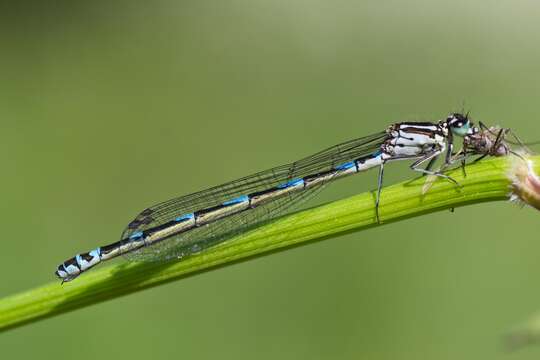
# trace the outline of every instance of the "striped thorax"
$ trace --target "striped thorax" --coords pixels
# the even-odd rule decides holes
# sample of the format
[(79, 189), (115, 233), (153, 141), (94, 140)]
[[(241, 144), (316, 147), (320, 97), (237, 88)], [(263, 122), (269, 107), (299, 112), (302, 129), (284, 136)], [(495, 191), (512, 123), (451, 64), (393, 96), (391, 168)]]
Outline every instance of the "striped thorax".
[(391, 125), (387, 130), (390, 137), (382, 147), (383, 153), (387, 159), (409, 158), (426, 154), (431, 152), (438, 151), (443, 152), (446, 147), (446, 143), (448, 135), (448, 129), (442, 125), (425, 122), (404, 122)]

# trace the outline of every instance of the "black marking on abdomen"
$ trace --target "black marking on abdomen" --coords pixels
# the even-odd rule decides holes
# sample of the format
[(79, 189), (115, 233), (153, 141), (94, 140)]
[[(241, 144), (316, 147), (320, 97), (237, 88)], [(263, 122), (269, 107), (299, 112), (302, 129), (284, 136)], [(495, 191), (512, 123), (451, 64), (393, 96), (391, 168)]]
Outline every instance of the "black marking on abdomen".
[(304, 182), (304, 186), (305, 188), (306, 184), (320, 177), (323, 177), (337, 172), (337, 170), (333, 169), (331, 169), (327, 171), (320, 172), (316, 174), (306, 176), (303, 178)]
[(109, 254), (109, 253), (114, 251), (120, 247), (120, 246), (128, 241), (131, 241), (128, 239), (124, 239), (119, 241), (103, 246), (100, 247), (102, 256)]
[(147, 229), (142, 232), (143, 233), (142, 237), (143, 239), (148, 236), (156, 232), (160, 231), (169, 227), (173, 225), (178, 224), (178, 222), (174, 220), (171, 220), (171, 221), (158, 225), (155, 226), (151, 228)]
[(66, 268), (70, 266), (71, 265), (75, 265), (78, 269), (80, 273), (81, 269), (81, 268), (78, 263), (76, 259), (76, 257), (72, 257), (64, 262), (64, 265)]
[(94, 258), (94, 256), (90, 255), (90, 252), (88, 252), (86, 253), (80, 254), (80, 257), (87, 262), (91, 262)]
[(250, 199), (250, 206), (251, 204), (251, 199), (255, 197), (268, 194), (280, 189), (276, 188), (278, 187), (273, 187), (271, 188), (270, 188), (252, 193), (248, 194), (248, 196)]
[(236, 205), (238, 204), (234, 204), (226, 205), (220, 204), (209, 208), (202, 209), (194, 212), (194, 215), (197, 220), (197, 217), (219, 210)]

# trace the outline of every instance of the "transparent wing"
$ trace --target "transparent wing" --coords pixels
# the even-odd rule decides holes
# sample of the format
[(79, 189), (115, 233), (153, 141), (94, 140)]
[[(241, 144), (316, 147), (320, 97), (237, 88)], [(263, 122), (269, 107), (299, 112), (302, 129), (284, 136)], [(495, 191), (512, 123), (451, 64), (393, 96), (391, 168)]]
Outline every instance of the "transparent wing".
[(326, 182), (302, 192), (296, 193), (289, 198), (287, 197), (276, 200), (266, 205), (258, 207), (249, 211), (235, 214), (205, 226), (199, 227), (173, 237), (169, 238), (165, 241), (153, 244), (152, 246), (144, 247), (133, 252), (124, 254), (125, 258), (131, 261), (164, 261), (172, 259), (179, 259), (198, 252), (227, 240), (233, 236), (249, 229), (260, 223), (271, 219), (294, 209), (321, 191), (329, 181)]
[[(202, 191), (170, 200), (143, 210), (126, 228), (122, 234), (122, 239), (127, 239), (134, 233), (166, 223), (179, 216), (215, 206), (240, 196), (271, 188), (297, 178), (330, 170), (340, 164), (371, 154), (379, 149), (381, 144), (387, 137), (386, 131), (350, 141), (329, 148), (313, 155), (290, 164), (280, 166)], [(240, 213), (221, 219), (202, 227), (190, 230), (175, 237), (126, 255), (129, 259), (144, 260), (159, 260), (174, 257), (180, 257), (187, 253), (191, 253), (206, 244), (213, 244), (220, 238), (227, 234), (235, 233), (258, 222), (265, 221), (284, 213), (321, 190), (328, 181), (316, 186), (297, 193), (293, 193), (251, 210)]]

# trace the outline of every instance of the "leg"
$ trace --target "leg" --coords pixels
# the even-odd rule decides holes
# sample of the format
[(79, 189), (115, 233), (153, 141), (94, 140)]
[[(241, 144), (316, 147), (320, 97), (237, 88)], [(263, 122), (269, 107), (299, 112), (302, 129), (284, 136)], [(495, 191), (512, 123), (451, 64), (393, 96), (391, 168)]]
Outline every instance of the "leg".
[(466, 160), (464, 157), (461, 161), (461, 167), (463, 176), (465, 179), (467, 175), (466, 172)]
[(480, 123), (478, 123), (480, 127), (481, 130), (488, 130), (487, 126), (481, 121), (478, 122)]
[(379, 207), (381, 191), (383, 182), (384, 166), (384, 162), (382, 162), (379, 168), (378, 183), (376, 202), (375, 206), (376, 216), (377, 223), (380, 224)]
[(526, 146), (529, 145), (535, 145), (539, 143), (540, 142), (530, 142), (526, 144), (510, 129), (506, 129), (506, 131), (505, 135), (511, 135), (512, 137), (519, 146), (523, 148), (526, 153), (531, 154), (532, 154), (531, 150)]
[(489, 155), (488, 153), (485, 153), (483, 154), (479, 157), (473, 160), (473, 163), (475, 163), (483, 159)]
[[(437, 158), (438, 157), (434, 157), (431, 159), (430, 160), (427, 165), (424, 169), (428, 171), (430, 171)], [(426, 175), (425, 173), (424, 175)]]
[(460, 166), (462, 170), (463, 177), (465, 178), (466, 176), (466, 168), (465, 170), (467, 156), (467, 152), (466, 148), (464, 148), (454, 155), (451, 161), (451, 163), (455, 162), (456, 161), (460, 161)]
[(435, 151), (434, 153), (428, 154), (422, 158), (421, 158), (409, 166), (413, 170), (424, 174), (437, 176), (448, 180), (452, 182), (459, 187), (459, 183), (455, 180), (449, 176), (441, 173), (439, 169), (439, 171), (433, 171), (420, 168), (419, 166), (423, 163), (437, 157), (441, 154), (441, 151)]
[(452, 155), (454, 146), (453, 145), (453, 136), (451, 131), (448, 132), (447, 143), (447, 149), (446, 151), (444, 163), (442, 167), (443, 168), (447, 166), (452, 164)]
[(483, 122), (479, 121), (479, 125), (481, 130), (483, 131), (487, 131), (489, 133), (493, 135), (496, 135), (493, 131), (489, 130), (491, 129), (487, 127)]
[(467, 152), (467, 148), (465, 145), (461, 150), (453, 155), (448, 163), (443, 165), (443, 167), (438, 171), (441, 172), (448, 166), (451, 165), (456, 162), (460, 161), (460, 166), (462, 170), (463, 176), (465, 179), (466, 175), (466, 170), (465, 168), (466, 164), (466, 160), (468, 156)]
[[(512, 129), (505, 129), (507, 130), (506, 134), (510, 134), (514, 139), (517, 144), (523, 147), (527, 147), (526, 146), (520, 138), (515, 135), (515, 133), (510, 130)], [(534, 142), (533, 144), (535, 144)]]

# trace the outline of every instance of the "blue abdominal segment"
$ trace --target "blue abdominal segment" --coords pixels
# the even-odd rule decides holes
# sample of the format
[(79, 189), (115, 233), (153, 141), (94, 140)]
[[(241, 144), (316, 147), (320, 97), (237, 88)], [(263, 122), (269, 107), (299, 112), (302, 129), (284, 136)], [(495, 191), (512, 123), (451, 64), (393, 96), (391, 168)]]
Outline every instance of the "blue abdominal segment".
[(297, 178), (299, 179), (294, 179), (288, 182), (278, 185), (277, 188), (282, 189), (289, 188), (287, 187), (292, 187), (296, 186), (300, 184), (304, 184), (304, 180), (301, 178)]
[(356, 167), (356, 163), (353, 161), (345, 163), (339, 165), (335, 167), (335, 170), (346, 170), (351, 168)]
[(237, 204), (249, 201), (249, 197), (246, 195), (244, 195), (225, 202), (221, 205), (225, 205), (224, 206)]
[(192, 219), (194, 218), (194, 213), (189, 213), (175, 218), (174, 221), (179, 222)]

